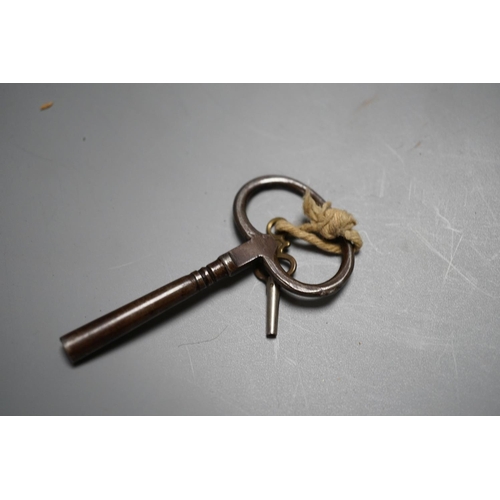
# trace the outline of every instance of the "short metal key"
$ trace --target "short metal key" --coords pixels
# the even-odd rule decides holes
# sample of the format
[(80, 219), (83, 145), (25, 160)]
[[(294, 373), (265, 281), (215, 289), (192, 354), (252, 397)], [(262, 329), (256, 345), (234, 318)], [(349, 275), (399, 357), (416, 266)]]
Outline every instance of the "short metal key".
[(254, 261), (260, 261), (268, 275), (280, 286), (293, 293), (304, 296), (325, 296), (336, 292), (343, 286), (353, 271), (354, 263), (354, 250), (352, 244), (341, 238), (342, 254), (342, 262), (334, 277), (322, 284), (307, 284), (294, 279), (281, 267), (278, 257), (279, 244), (274, 235), (261, 233), (251, 224), (246, 213), (247, 204), (251, 197), (263, 189), (281, 188), (290, 190), (302, 196), (309, 190), (313, 199), (320, 204), (326, 202), (320, 195), (301, 182), (285, 176), (265, 176), (254, 179), (243, 186), (237, 194), (233, 206), (234, 221), (238, 230), (247, 241), (221, 256), (216, 260), (204, 267), (153, 291), (61, 337), (63, 348), (71, 362), (77, 362), (114, 341), (143, 324), (223, 278), (235, 275)]
[[(276, 338), (278, 331), (278, 321), (280, 297), (280, 287), (274, 280), (272, 276), (266, 273), (262, 266), (255, 267), (255, 274), (258, 279), (266, 283), (266, 336), (270, 338)], [(284, 260), (288, 262), (289, 266), (287, 273), (291, 277), (294, 273), (297, 266), (296, 260), (290, 255), (284, 252), (290, 246), (290, 242), (286, 239), (284, 235), (275, 233), (272, 230), (277, 221), (281, 219), (280, 216), (269, 221), (266, 228), (266, 233), (274, 237), (278, 245), (276, 253), (276, 257), (279, 261)]]

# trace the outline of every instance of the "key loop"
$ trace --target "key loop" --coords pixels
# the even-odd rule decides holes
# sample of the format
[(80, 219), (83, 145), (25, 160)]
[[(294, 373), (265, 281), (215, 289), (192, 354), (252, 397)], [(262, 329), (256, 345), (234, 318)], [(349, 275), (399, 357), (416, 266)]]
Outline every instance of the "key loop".
[[(325, 296), (337, 292), (346, 282), (354, 269), (354, 249), (352, 244), (341, 237), (340, 242), (342, 253), (342, 260), (339, 270), (331, 279), (319, 284), (308, 284), (295, 279), (287, 274), (281, 267), (276, 257), (275, 253), (271, 254), (266, 251), (262, 252), (261, 258), (268, 273), (284, 288), (293, 293), (304, 296)], [(251, 223), (247, 215), (246, 211), (249, 200), (260, 191), (270, 189), (285, 189), (298, 194), (303, 197), (308, 189), (314, 201), (321, 205), (326, 202), (318, 193), (301, 182), (289, 177), (272, 175), (264, 176), (254, 179), (243, 186), (236, 195), (233, 206), (233, 212), (235, 224), (242, 236), (248, 239), (270, 237), (258, 231)]]
[(266, 232), (267, 234), (271, 234), (279, 243), (278, 248), (275, 255), (278, 261), (282, 260), (286, 260), (289, 264), (289, 269), (285, 272), (292, 277), (297, 267), (297, 263), (295, 258), (289, 254), (284, 251), (291, 246), (291, 242), (281, 233), (274, 233), (272, 230), (277, 221), (282, 220), (280, 217), (276, 217), (267, 223)]

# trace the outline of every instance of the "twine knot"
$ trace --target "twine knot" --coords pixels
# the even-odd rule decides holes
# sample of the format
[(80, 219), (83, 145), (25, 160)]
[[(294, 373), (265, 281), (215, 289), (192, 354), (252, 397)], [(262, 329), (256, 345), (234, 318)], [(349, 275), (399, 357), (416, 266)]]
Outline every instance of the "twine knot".
[(304, 213), (311, 221), (297, 227), (290, 223), (285, 219), (281, 219), (276, 222), (275, 229), (278, 232), (286, 232), (297, 238), (305, 240), (321, 249), (331, 253), (341, 254), (341, 248), (339, 244), (327, 240), (334, 240), (339, 237), (343, 237), (352, 243), (356, 252), (360, 249), (363, 243), (360, 235), (353, 227), (358, 223), (353, 215), (342, 209), (333, 208), (330, 202), (327, 202), (322, 205), (317, 204), (313, 199), (308, 189), (304, 195), (303, 206)]

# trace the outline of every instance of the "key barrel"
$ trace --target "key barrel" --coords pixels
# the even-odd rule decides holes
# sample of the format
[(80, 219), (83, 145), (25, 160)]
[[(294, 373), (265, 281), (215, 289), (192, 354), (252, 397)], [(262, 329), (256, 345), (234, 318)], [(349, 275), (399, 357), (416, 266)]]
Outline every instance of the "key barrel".
[(230, 255), (226, 253), (213, 262), (197, 271), (178, 279), (143, 296), (67, 334), (60, 338), (64, 350), (71, 361), (75, 363), (119, 338), (162, 313), (223, 278), (230, 276), (238, 270)]

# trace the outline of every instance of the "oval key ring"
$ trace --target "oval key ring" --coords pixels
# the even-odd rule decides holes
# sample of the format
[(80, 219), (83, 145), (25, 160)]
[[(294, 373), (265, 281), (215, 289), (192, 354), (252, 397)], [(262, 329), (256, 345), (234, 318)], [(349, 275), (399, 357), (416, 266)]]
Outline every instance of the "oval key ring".
[[(342, 254), (342, 260), (339, 270), (331, 279), (319, 284), (312, 284), (304, 283), (288, 275), (282, 268), (275, 254), (270, 255), (266, 252), (262, 252), (261, 257), (268, 273), (284, 288), (293, 293), (304, 296), (324, 296), (332, 294), (339, 290), (347, 281), (354, 268), (354, 249), (352, 244), (343, 238), (339, 238)], [(251, 239), (255, 237), (265, 237), (250, 223), (246, 210), (249, 201), (254, 195), (263, 190), (278, 188), (289, 190), (303, 197), (308, 189), (314, 201), (321, 205), (326, 201), (316, 192), (301, 182), (289, 177), (272, 175), (257, 178), (244, 185), (236, 195), (233, 206), (233, 211), (235, 224), (242, 236)]]

